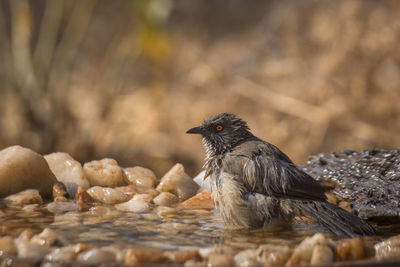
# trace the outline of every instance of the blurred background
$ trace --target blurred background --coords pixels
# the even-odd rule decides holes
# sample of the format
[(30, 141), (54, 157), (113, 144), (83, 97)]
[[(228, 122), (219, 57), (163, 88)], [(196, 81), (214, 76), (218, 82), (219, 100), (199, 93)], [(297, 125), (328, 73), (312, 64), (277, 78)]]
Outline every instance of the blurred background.
[(258, 1), (234, 0), (228, 1), (174, 0), (0, 0), (0, 149), (16, 144), (31, 148), (43, 154), (58, 151), (67, 152), (81, 162), (108, 157), (114, 158), (125, 167), (140, 165), (153, 169), (159, 177), (176, 162), (183, 162), (189, 174), (194, 175), (201, 170), (205, 154), (199, 137), (185, 135), (186, 130), (201, 123), (208, 116), (225, 111), (235, 113), (247, 120), (252, 131), (258, 136), (278, 146), (297, 163), (305, 162), (310, 154), (348, 149), (360, 150), (367, 148), (400, 148), (400, 2), (396, 0), (298, 1), (294, 0)]

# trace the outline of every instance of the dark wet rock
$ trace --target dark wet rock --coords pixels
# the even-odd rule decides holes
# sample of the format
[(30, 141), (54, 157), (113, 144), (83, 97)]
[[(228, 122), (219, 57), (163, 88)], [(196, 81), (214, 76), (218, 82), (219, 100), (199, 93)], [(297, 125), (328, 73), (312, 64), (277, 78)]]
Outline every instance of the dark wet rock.
[(311, 156), (307, 163), (298, 166), (316, 179), (328, 190), (334, 193), (339, 203), (342, 202), (349, 202), (352, 211), (362, 218), (387, 223), (395, 221), (400, 221), (400, 150), (393, 150), (371, 149), (358, 152), (347, 150), (339, 153), (325, 154), (320, 154), (315, 156)]

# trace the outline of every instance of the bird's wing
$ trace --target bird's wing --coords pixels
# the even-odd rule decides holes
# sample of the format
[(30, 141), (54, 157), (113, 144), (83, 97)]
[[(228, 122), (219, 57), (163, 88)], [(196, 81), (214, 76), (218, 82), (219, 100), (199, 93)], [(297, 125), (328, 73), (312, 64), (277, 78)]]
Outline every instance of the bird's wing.
[(250, 141), (239, 146), (222, 160), (224, 171), (230, 171), (235, 175), (242, 178), (246, 188), (252, 192), (282, 198), (305, 200), (326, 201), (323, 187), (315, 180), (310, 176), (296, 167), (292, 161), (282, 152), (276, 147), (271, 144), (261, 141)]

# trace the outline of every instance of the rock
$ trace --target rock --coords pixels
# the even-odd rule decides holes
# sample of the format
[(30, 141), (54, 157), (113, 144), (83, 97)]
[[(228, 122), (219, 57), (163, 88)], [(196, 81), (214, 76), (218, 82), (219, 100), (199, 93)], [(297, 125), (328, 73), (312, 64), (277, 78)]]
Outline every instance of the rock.
[(52, 261), (63, 262), (67, 262), (74, 261), (76, 258), (77, 254), (72, 246), (67, 246), (65, 247), (57, 248), (45, 256), (45, 260)]
[(164, 216), (177, 213), (179, 210), (180, 209), (164, 206), (160, 206), (156, 208), (155, 211), (159, 216)]
[(128, 212), (145, 212), (150, 210), (150, 206), (149, 202), (138, 199), (131, 199), (130, 201), (115, 205), (115, 208), (121, 211)]
[(49, 252), (49, 248), (47, 246), (43, 246), (24, 240), (18, 239), (14, 242), (17, 248), (18, 257), (22, 259), (41, 259)]
[(72, 202), (52, 202), (47, 205), (47, 207), (48, 211), (54, 213), (62, 213), (70, 211), (77, 211), (81, 210), (81, 206), (76, 203)]
[(161, 192), (158, 196), (153, 199), (154, 204), (158, 205), (159, 206), (171, 206), (175, 204), (179, 201), (178, 197), (173, 194), (169, 192)]
[(177, 250), (173, 251), (168, 251), (164, 252), (164, 254), (170, 261), (183, 264), (184, 263), (189, 260), (200, 261), (201, 259), (199, 254), (197, 250)]
[(379, 243), (375, 244), (376, 257), (379, 258), (384, 258), (391, 257), (400, 256), (400, 235), (397, 235)]
[(337, 255), (340, 260), (357, 260), (366, 259), (374, 256), (375, 250), (373, 244), (368, 241), (360, 237), (355, 238), (342, 240), (338, 241), (337, 248)]
[(15, 255), (17, 254), (17, 250), (14, 244), (13, 238), (9, 236), (5, 236), (0, 238), (0, 256), (7, 255)]
[(248, 249), (240, 252), (234, 256), (234, 261), (237, 266), (252, 266), (256, 265), (256, 250), (252, 249)]
[(20, 192), (9, 196), (4, 199), (5, 203), (9, 206), (20, 206), (30, 204), (41, 204), (43, 201), (37, 189), (27, 189), (25, 190)]
[(128, 185), (126, 186), (122, 186), (114, 188), (114, 189), (119, 191), (131, 197), (132, 197), (137, 193), (136, 191), (136, 187), (133, 185)]
[(132, 198), (135, 200), (141, 200), (147, 202), (149, 202), (149, 204), (152, 200), (153, 199), (152, 195), (148, 194), (137, 194)]
[(318, 266), (325, 265), (329, 265), (333, 263), (334, 259), (334, 255), (331, 248), (329, 246), (323, 245), (318, 245), (314, 247), (313, 252), (311, 258), (310, 265)]
[(106, 204), (115, 204), (124, 202), (128, 201), (131, 197), (126, 194), (125, 194), (118, 190), (111, 188), (96, 186), (95, 186), (88, 189), (87, 192), (93, 199), (99, 202)]
[(105, 158), (105, 159), (88, 162), (84, 164), (83, 168), (85, 175), (89, 182), (91, 186), (115, 187), (119, 186), (123, 184), (123, 177), (121, 169), (118, 165), (117, 161), (113, 159)]
[(60, 197), (69, 198), (69, 194), (65, 186), (62, 182), (56, 182), (53, 186), (53, 191), (52, 196), (53, 194), (53, 199), (59, 198)]
[(212, 253), (208, 255), (208, 266), (219, 267), (228, 266), (232, 266), (233, 264), (233, 256), (234, 255), (230, 254)]
[(66, 187), (68, 192), (71, 197), (75, 196), (78, 186), (80, 186), (85, 189), (85, 190), (89, 188), (89, 182), (86, 178), (81, 164), (77, 161), (72, 158), (68, 153), (56, 152), (44, 156), (44, 157), (48, 163), (51, 170), (55, 175), (58, 181), (62, 182)]
[(134, 249), (129, 249), (126, 251), (125, 258), (125, 264), (130, 265), (135, 265), (157, 263), (165, 263), (169, 261), (168, 259), (162, 252), (158, 251), (152, 251), (148, 250), (146, 251)]
[(75, 197), (80, 208), (80, 210), (87, 210), (91, 207), (95, 205), (99, 204), (99, 202), (92, 198), (82, 187), (78, 187), (77, 193), (76, 193)]
[(283, 266), (289, 258), (291, 255), (293, 250), (288, 246), (272, 245), (262, 245), (257, 249), (256, 253), (257, 257), (257, 261), (263, 264), (263, 266), (267, 267), (272, 266)]
[(0, 197), (4, 197), (17, 192), (27, 189), (38, 189), (40, 193), (43, 197), (51, 196), (53, 184), (57, 181), (55, 176), (51, 171), (45, 159), (39, 154), (29, 149), (18, 146), (12, 146), (0, 151)]
[(134, 185), (137, 191), (141, 193), (151, 188), (154, 188), (157, 182), (157, 179), (154, 173), (154, 172), (149, 169), (138, 166), (130, 168), (125, 168), (123, 171), (124, 182), (130, 185)]
[(326, 236), (320, 233), (317, 233), (310, 237), (305, 238), (294, 250), (294, 251), (290, 258), (287, 262), (286, 264), (289, 265), (307, 265), (311, 263), (311, 259), (314, 251), (315, 246), (325, 246), (329, 247), (333, 251), (337, 250), (336, 249), (335, 243), (331, 240), (325, 237)]
[(111, 263), (115, 262), (116, 257), (114, 253), (112, 251), (101, 248), (95, 248), (90, 250), (80, 253), (77, 258), (77, 261), (81, 263), (90, 264), (104, 264)]
[(34, 233), (32, 229), (26, 228), (28, 229), (26, 229), (20, 233), (19, 237), (18, 235), (18, 240), (28, 241), (33, 237)]
[(169, 192), (175, 194), (181, 201), (189, 198), (196, 194), (196, 193), (199, 188), (199, 186), (185, 173), (183, 165), (179, 163), (175, 165), (162, 177), (160, 182), (156, 189), (161, 192)]
[(121, 216), (121, 212), (113, 207), (107, 206), (94, 206), (89, 209), (89, 211), (91, 214), (92, 215), (102, 219), (105, 218), (114, 218), (120, 216)]
[(57, 241), (57, 234), (52, 230), (48, 228), (45, 228), (41, 233), (36, 235), (32, 237), (30, 241), (39, 245), (51, 246), (52, 245)]
[(200, 187), (200, 191), (207, 191), (211, 192), (211, 179), (206, 178), (206, 180), (204, 176), (205, 174), (205, 169), (198, 174), (198, 175), (193, 178), (193, 181), (199, 185)]
[(326, 188), (334, 193), (340, 206), (349, 209), (350, 207), (347, 203), (351, 203), (352, 211), (362, 218), (378, 221), (391, 222), (400, 222), (400, 149), (394, 150), (371, 149), (358, 152), (349, 150), (330, 154), (320, 154), (315, 156), (311, 156), (307, 164), (300, 165), (299, 167), (312, 176)]
[(180, 207), (184, 209), (209, 209), (211, 210), (215, 208), (214, 200), (213, 199), (210, 192), (206, 191), (197, 194), (181, 203)]

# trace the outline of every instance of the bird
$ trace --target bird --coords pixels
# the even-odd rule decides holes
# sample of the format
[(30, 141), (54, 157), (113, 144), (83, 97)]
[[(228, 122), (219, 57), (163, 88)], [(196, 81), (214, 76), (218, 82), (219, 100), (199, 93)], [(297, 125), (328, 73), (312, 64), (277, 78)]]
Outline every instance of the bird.
[(224, 224), (235, 227), (256, 228), (291, 223), (296, 216), (310, 216), (327, 231), (338, 236), (351, 237), (377, 234), (376, 230), (365, 221), (357, 216), (327, 201), (324, 188), (311, 176), (298, 168), (289, 157), (273, 144), (264, 141), (252, 134), (246, 122), (234, 114), (228, 113), (223, 113), (206, 118), (200, 126), (189, 129), (186, 134), (200, 134), (206, 151), (206, 157), (204, 166), (205, 172), (205, 179), (211, 179), (211, 193), (220, 211)]

